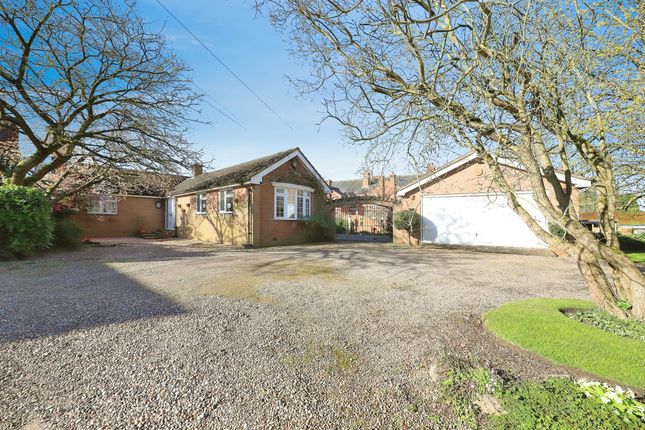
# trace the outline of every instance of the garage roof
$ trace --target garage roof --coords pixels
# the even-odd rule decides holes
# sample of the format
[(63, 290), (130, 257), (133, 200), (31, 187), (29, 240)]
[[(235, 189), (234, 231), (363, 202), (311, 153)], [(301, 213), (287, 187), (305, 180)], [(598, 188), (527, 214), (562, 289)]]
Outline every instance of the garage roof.
[[(397, 196), (402, 196), (436, 179), (453, 171), (470, 162), (477, 160), (479, 157), (475, 152), (471, 152), (450, 162), (442, 167), (424, 176), (402, 188), (397, 192)], [(587, 188), (591, 186), (591, 180), (577, 176), (572, 176), (571, 180), (573, 185), (579, 188)], [(518, 169), (525, 170), (520, 164), (512, 160), (499, 157), (497, 161), (499, 164)], [(564, 181), (565, 177), (564, 173), (556, 172), (558, 179)]]

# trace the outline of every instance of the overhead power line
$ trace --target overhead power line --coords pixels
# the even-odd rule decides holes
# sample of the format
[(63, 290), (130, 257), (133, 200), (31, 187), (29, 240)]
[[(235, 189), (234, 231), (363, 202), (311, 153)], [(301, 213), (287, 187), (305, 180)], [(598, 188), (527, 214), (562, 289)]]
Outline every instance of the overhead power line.
[(217, 61), (233, 76), (258, 100), (286, 126), (293, 131), (293, 129), (289, 123), (280, 116), (278, 112), (273, 108), (261, 97), (238, 75), (222, 60), (200, 39), (175, 15), (159, 0), (154, 0), (182, 27)]
[[(233, 118), (234, 114), (230, 113), (230, 115), (223, 110), (227, 109), (221, 104), (222, 108), (217, 107), (217, 106), (205, 99), (201, 100), (210, 106), (222, 115), (240, 127), (245, 129), (244, 125), (240, 123), (237, 119)], [(208, 93), (202, 88), (193, 82), (193, 86), (204, 94), (212, 99), (216, 103), (220, 104), (212, 95)]]

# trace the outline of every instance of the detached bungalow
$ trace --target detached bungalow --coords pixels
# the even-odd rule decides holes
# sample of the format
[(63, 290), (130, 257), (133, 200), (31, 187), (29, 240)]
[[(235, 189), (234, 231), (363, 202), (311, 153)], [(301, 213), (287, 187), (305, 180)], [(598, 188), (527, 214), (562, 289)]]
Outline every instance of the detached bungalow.
[[(425, 243), (489, 246), (548, 248), (526, 225), (522, 220), (508, 205), (505, 196), (494, 183), (490, 168), (478, 158), (476, 154), (472, 153), (455, 160), (423, 176), (398, 190), (397, 197), (400, 199), (394, 210), (415, 209), (421, 216), (421, 228), (416, 237), (410, 238), (413, 244)], [(510, 160), (498, 160), (507, 178), (511, 178), (511, 182), (520, 203), (544, 228), (548, 228), (547, 221), (534, 200), (527, 174), (523, 168)], [(590, 180), (573, 176), (571, 195), (572, 201), (578, 213), (579, 191), (592, 185)], [(407, 243), (408, 237), (405, 231), (394, 229), (394, 242)], [(559, 174), (558, 178), (564, 183), (564, 174)], [(555, 201), (555, 195), (548, 196)]]
[(177, 185), (171, 192), (166, 202), (166, 229), (176, 229), (178, 237), (228, 244), (260, 247), (304, 243), (303, 226), (298, 220), (308, 218), (319, 213), (322, 209), (326, 196), (332, 190), (298, 147), (204, 174), (200, 165), (193, 166), (193, 176)]

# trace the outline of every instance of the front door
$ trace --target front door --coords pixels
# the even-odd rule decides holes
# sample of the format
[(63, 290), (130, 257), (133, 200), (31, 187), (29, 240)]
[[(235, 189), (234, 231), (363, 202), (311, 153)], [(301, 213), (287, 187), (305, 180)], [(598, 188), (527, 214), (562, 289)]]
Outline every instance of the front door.
[(165, 226), (166, 230), (175, 230), (176, 226), (175, 215), (175, 198), (170, 197), (166, 199), (166, 211)]

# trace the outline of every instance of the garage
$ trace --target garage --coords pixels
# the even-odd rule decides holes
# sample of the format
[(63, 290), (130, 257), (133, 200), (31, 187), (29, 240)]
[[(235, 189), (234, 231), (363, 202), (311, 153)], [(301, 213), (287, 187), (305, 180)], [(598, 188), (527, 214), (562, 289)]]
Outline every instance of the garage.
[[(421, 205), (422, 224), (421, 239), (422, 243), (487, 246), (495, 246), (537, 248), (547, 248), (546, 244), (539, 239), (526, 225), (518, 215), (508, 206), (506, 197), (501, 194), (479, 193), (470, 194), (438, 195), (423, 195)], [(542, 226), (546, 226), (546, 220), (539, 210), (530, 192), (517, 193), (518, 199), (522, 205)]]

